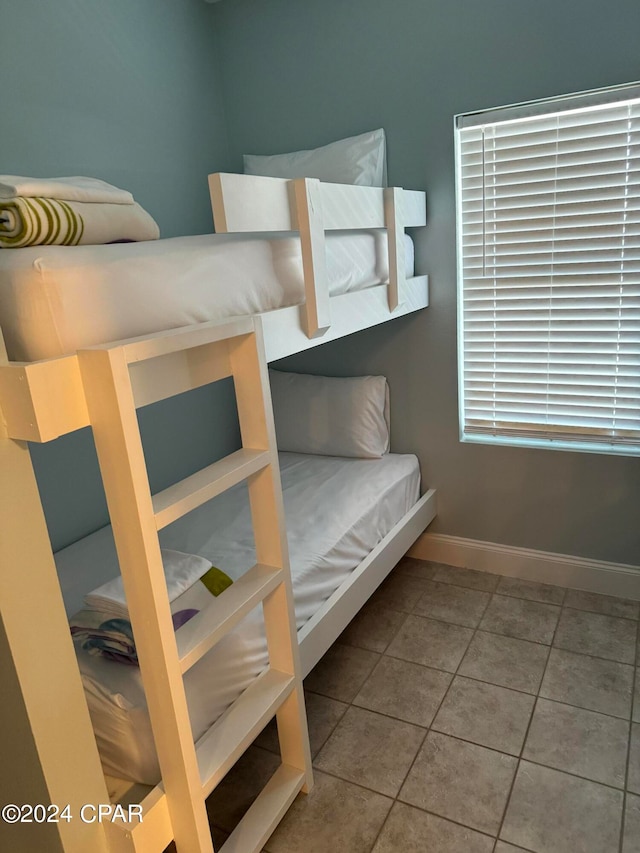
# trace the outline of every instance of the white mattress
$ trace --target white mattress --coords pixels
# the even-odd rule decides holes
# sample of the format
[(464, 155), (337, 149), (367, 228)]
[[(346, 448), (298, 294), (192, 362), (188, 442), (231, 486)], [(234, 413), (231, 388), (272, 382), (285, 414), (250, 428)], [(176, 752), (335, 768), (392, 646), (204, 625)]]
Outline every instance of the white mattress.
[[(0, 250), (0, 324), (11, 360), (30, 361), (71, 353), (83, 347), (226, 317), (264, 312), (304, 302), (303, 274), (299, 238), (288, 235), (205, 235), (126, 244), (66, 247), (52, 246)], [(331, 296), (363, 288), (388, 280), (388, 260), (386, 231), (327, 232), (327, 268)], [(413, 243), (406, 237), (406, 275), (413, 276)]]
[[(389, 454), (379, 459), (350, 459), (282, 453), (280, 458), (297, 623), (299, 629), (418, 499), (420, 478), (417, 459), (410, 455)], [(158, 782), (159, 773), (139, 670), (78, 651), (78, 659), (102, 761), (107, 774), (150, 784)], [(184, 676), (194, 739), (198, 738), (268, 663), (261, 610), (257, 609)], [(235, 579), (256, 562), (245, 483), (240, 485), (164, 529), (160, 535), (162, 546), (204, 556)], [(68, 614), (82, 608), (82, 595), (118, 574), (117, 562), (110, 528), (105, 528), (57, 553), (56, 562)]]

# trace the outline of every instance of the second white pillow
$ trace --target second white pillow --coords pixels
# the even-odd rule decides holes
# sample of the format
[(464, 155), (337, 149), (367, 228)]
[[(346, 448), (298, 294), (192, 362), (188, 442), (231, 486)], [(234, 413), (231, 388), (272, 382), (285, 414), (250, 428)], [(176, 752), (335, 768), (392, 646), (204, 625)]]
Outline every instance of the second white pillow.
[(370, 376), (339, 378), (270, 371), (270, 380), (278, 450), (323, 455), (367, 458), (379, 458), (389, 451), (389, 396), (387, 380), (382, 376)]

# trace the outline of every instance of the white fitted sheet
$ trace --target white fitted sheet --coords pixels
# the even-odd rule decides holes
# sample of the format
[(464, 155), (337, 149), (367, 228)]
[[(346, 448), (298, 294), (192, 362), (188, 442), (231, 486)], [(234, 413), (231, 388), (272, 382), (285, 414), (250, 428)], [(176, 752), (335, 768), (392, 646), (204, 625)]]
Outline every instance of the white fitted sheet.
[[(75, 352), (79, 348), (231, 316), (254, 314), (301, 303), (305, 300), (299, 237), (288, 235), (218, 235), (214, 234), (126, 244), (91, 246), (44, 246), (0, 251), (0, 323), (11, 360), (31, 361)], [(388, 281), (388, 257), (386, 231), (327, 232), (327, 266), (330, 295), (337, 295)], [(413, 244), (406, 236), (406, 275), (413, 276)]]
[[(354, 459), (281, 453), (280, 460), (298, 630), (418, 500), (420, 477), (417, 459), (411, 455), (388, 454), (379, 459)], [(105, 773), (153, 785), (158, 781), (159, 773), (139, 670), (78, 651), (78, 660)], [(184, 676), (193, 735), (197, 739), (267, 664), (262, 611), (259, 607)], [(255, 562), (246, 484), (241, 484), (160, 532), (161, 546), (204, 556), (235, 579)], [(55, 554), (66, 609), (69, 615), (82, 607), (82, 595), (118, 574), (117, 561), (110, 528), (105, 528)]]

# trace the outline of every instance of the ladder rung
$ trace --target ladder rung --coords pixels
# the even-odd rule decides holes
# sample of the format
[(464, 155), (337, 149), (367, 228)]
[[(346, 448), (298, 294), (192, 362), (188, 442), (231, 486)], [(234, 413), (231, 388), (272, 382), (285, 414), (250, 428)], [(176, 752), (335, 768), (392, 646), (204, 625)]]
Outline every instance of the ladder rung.
[(271, 778), (221, 849), (219, 853), (258, 853), (274, 830), (304, 784), (304, 773), (292, 767), (282, 764)]
[(269, 451), (243, 448), (204, 468), (153, 496), (153, 505), (157, 528), (159, 530), (221, 493), (247, 478), (270, 463), (271, 455)]
[(196, 751), (204, 795), (207, 796), (216, 786), (275, 713), (294, 688), (294, 676), (272, 669), (268, 669), (261, 674), (255, 680), (196, 743)]
[(212, 598), (210, 603), (206, 608), (183, 625), (176, 635), (182, 673), (185, 673), (227, 633), (282, 582), (283, 570), (257, 563), (216, 598)]
[(173, 833), (166, 795), (161, 785), (151, 788), (141, 785), (134, 785), (129, 793), (118, 801), (126, 813), (130, 804), (139, 804), (142, 810), (141, 819), (135, 818), (131, 821), (116, 819), (105, 821), (105, 826), (110, 843), (114, 850), (133, 849), (127, 845), (123, 846), (122, 834), (130, 839), (129, 844), (133, 843), (136, 851), (162, 850), (173, 840)]

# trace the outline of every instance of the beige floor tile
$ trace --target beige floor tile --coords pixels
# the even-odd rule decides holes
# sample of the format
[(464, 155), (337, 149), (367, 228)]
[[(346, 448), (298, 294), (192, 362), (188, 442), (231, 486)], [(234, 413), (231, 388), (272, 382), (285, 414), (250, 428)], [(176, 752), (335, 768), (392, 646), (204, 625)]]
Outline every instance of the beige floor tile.
[(409, 557), (404, 557), (393, 570), (393, 573), (409, 575), (427, 580), (431, 579), (434, 573), (440, 564)]
[(206, 801), (208, 815), (210, 823), (228, 832), (232, 831), (257, 796), (280, 765), (280, 757), (270, 752), (252, 745), (238, 761)]
[[(280, 754), (279, 743), (275, 716), (257, 737), (254, 742), (256, 746), (269, 751), (275, 754)], [(320, 694), (307, 694), (310, 696), (318, 695)], [(319, 697), (325, 699), (328, 697)], [(345, 708), (349, 706), (345, 705)], [(308, 717), (308, 708), (307, 715)]]
[(353, 707), (348, 710), (319, 754), (315, 762), (318, 768), (348, 781), (363, 785), (385, 795), (396, 796), (425, 735), (424, 729), (360, 708)]
[(392, 572), (373, 595), (370, 601), (388, 608), (404, 612), (411, 612), (426, 588), (429, 582), (428, 580), (408, 574)]
[(606, 615), (637, 620), (640, 606), (639, 602), (580, 590), (568, 590), (565, 602), (565, 606), (581, 610), (599, 613)]
[(510, 756), (434, 732), (430, 732), (399, 795), (400, 800), (454, 821), (490, 834), (497, 833), (504, 810), (517, 764), (517, 759)]
[(411, 661), (436, 668), (454, 672), (459, 664), (473, 635), (473, 630), (418, 616), (409, 615), (387, 650), (388, 655)]
[(635, 673), (634, 695), (633, 706), (633, 722), (640, 722), (640, 669), (636, 668)]
[(493, 849), (494, 839), (488, 836), (402, 803), (396, 802), (372, 853), (450, 853), (492, 853)]
[(495, 684), (535, 694), (540, 686), (549, 652), (548, 647), (527, 641), (478, 631), (469, 646), (459, 670), (459, 674), (475, 678)]
[(501, 687), (456, 676), (432, 725), (433, 730), (519, 756), (536, 699), (532, 696)]
[(495, 592), (505, 595), (550, 604), (562, 605), (566, 592), (565, 588), (529, 581), (524, 579), (508, 577), (502, 577)]
[(381, 656), (373, 652), (339, 643), (335, 643), (327, 652), (305, 679), (304, 685), (306, 690), (325, 695), (340, 701), (349, 702), (353, 699)]
[[(308, 725), (311, 753), (314, 757), (323, 745), (349, 706), (344, 703), (319, 694), (308, 692), (305, 696), (305, 703)], [(275, 717), (255, 741), (256, 745), (276, 753), (280, 753), (276, 722)]]
[(340, 853), (369, 853), (392, 804), (389, 798), (317, 771), (314, 774), (315, 785), (309, 795), (299, 795), (267, 843), (265, 850), (274, 853)]
[(554, 648), (551, 652), (547, 668), (540, 691), (542, 697), (551, 699), (595, 711), (629, 719), (631, 708), (631, 698), (633, 674), (633, 667), (612, 661), (599, 659)]
[(593, 782), (523, 761), (519, 767), (500, 836), (504, 840), (530, 850), (560, 853), (615, 853), (618, 849), (623, 800), (622, 792)]
[(414, 613), (463, 626), (475, 628), (479, 623), (490, 599), (490, 594), (482, 591), (464, 588), (450, 584), (431, 582), (414, 608)]
[(384, 652), (406, 618), (406, 613), (391, 609), (374, 601), (367, 603), (347, 627), (339, 639), (340, 643), (356, 646), (380, 653)]
[(632, 664), (635, 662), (635, 653), (637, 622), (600, 614), (565, 608), (560, 619), (554, 641), (554, 646), (581, 653)]
[(591, 711), (539, 698), (524, 748), (523, 757), (531, 761), (576, 774), (592, 780), (617, 787), (624, 787), (629, 731), (628, 721), (604, 715)]
[(622, 853), (638, 853), (640, 850), (640, 797), (631, 794), (627, 794), (626, 799)]
[(430, 725), (451, 681), (452, 675), (444, 672), (399, 659), (383, 656), (355, 699), (353, 704), (425, 727)]
[[(300, 794), (265, 847), (265, 853), (526, 853), (617, 853), (623, 804), (622, 791), (626, 766), (626, 745), (632, 693), (638, 602), (568, 590), (562, 611), (564, 589), (405, 557), (304, 682), (316, 787), (309, 797)], [(276, 726), (270, 725), (206, 802), (217, 850), (278, 766), (280, 761)], [(629, 761), (623, 853), (640, 853), (640, 746), (640, 725), (634, 725)], [(640, 724), (640, 676), (636, 682), (634, 720)], [(500, 840), (493, 846), (506, 807), (507, 812)], [(522, 762), (516, 760), (526, 734)], [(557, 627), (554, 649), (547, 647)]]
[(482, 630), (539, 643), (550, 644), (552, 640), (560, 612), (559, 606), (498, 595), (494, 595), (480, 624)]
[(433, 574), (433, 580), (439, 582), (449, 583), (460, 586), (478, 590), (493, 592), (496, 588), (501, 577), (494, 574), (467, 569), (449, 566), (440, 564)]

